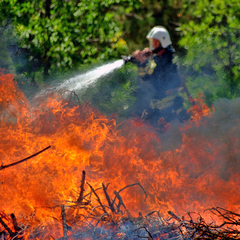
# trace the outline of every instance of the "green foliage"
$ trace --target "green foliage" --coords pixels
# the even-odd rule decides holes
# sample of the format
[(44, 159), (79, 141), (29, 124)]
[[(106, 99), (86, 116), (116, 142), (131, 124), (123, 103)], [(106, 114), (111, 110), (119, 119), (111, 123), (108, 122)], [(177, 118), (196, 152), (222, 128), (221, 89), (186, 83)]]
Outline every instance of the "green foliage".
[(10, 21), (4, 20), (1, 27), (0, 28), (0, 69), (4, 69), (11, 73), (15, 75), (15, 80), (18, 84), (21, 89), (24, 90), (27, 95), (29, 95), (28, 92), (32, 92), (31, 86), (30, 85), (31, 81), (29, 77), (29, 80), (26, 75), (21, 73), (22, 71), (23, 66), (27, 64), (27, 62), (22, 55), (18, 53), (19, 51), (18, 47), (19, 41), (19, 39), (15, 32), (14, 27), (15, 26), (11, 25)]
[(125, 35), (124, 34), (124, 38), (128, 44), (129, 52), (133, 52), (137, 49), (143, 49), (149, 45), (148, 41), (146, 38), (147, 33), (149, 32), (151, 28), (157, 25), (161, 25), (166, 27), (169, 31), (173, 44), (174, 48), (178, 49), (177, 43), (180, 38), (179, 31), (175, 28), (179, 26), (179, 13), (181, 9), (184, 2), (183, 0), (149, 0), (145, 1), (141, 0), (139, 3), (134, 5), (134, 7), (125, 8), (123, 7), (118, 7), (116, 10), (116, 17), (119, 22), (122, 22)]
[[(9, 42), (13, 42), (13, 38), (12, 29), (7, 27), (7, 26), (2, 26), (0, 29), (0, 68), (4, 69), (8, 69), (10, 72), (14, 73), (13, 62), (9, 50), (8, 52), (8, 48)], [(5, 25), (7, 23), (3, 24)]]
[[(23, 73), (33, 85), (41, 85), (46, 79), (46, 75), (50, 74), (55, 76), (61, 74), (67, 70), (81, 68), (89, 64), (104, 62), (110, 59), (114, 59), (119, 58), (123, 55), (127, 55), (138, 48), (143, 48), (149, 45), (146, 36), (151, 27), (155, 25), (165, 25), (169, 30), (174, 38), (174, 31), (175, 23), (170, 23), (178, 20), (177, 13), (181, 6), (178, 1), (171, 0), (165, 1), (152, 0), (148, 1), (136, 0), (96, 0), (92, 1), (86, 0), (79, 1), (73, 0), (64, 1), (50, 0), (28, 0), (24, 1), (12, 0), (1, 0), (0, 7), (3, 13), (0, 17), (0, 23), (5, 19), (11, 19), (12, 24), (15, 28), (17, 33), (20, 37), (20, 46), (24, 56), (28, 62), (15, 63), (22, 80)], [(137, 86), (137, 74), (136, 69), (132, 66), (126, 66), (117, 72), (107, 77), (107, 81), (102, 81), (94, 88), (89, 89), (84, 96), (84, 100), (91, 100), (97, 107), (106, 112), (117, 112), (123, 115), (134, 101), (134, 92)]]
[(64, 1), (50, 0), (28, 0), (24, 1), (12, 0), (1, 0), (0, 5), (1, 12), (0, 23), (5, 19), (11, 19), (13, 25), (16, 26), (17, 32), (21, 37), (21, 47), (27, 50), (30, 65), (38, 63), (36, 68), (41, 68), (44, 74), (55, 71), (66, 70), (81, 65), (117, 58), (124, 54), (128, 54), (133, 51), (138, 47), (142, 48), (148, 45), (146, 35), (150, 28), (156, 25), (164, 25), (170, 30), (175, 43), (176, 35), (174, 29), (178, 19), (177, 13), (181, 7), (181, 1), (173, 0), (162, 1), (154, 0), (145, 1), (139, 0), (96, 0), (92, 1), (86, 0), (79, 1), (73, 0)]
[[(177, 60), (181, 73), (192, 96), (196, 97), (202, 90), (209, 105), (215, 100), (221, 97), (233, 98), (240, 95), (240, 47), (239, 43), (240, 31), (240, 0), (204, 0), (200, 1), (194, 0), (98, 0), (91, 1), (87, 0), (70, 0), (66, 1), (48, 0), (1, 0), (0, 5), (1, 12), (0, 21), (3, 26), (6, 22), (12, 22), (8, 30), (1, 31), (0, 42), (0, 66), (15, 71), (18, 75), (18, 82), (26, 82), (26, 77), (34, 85), (40, 85), (46, 82), (46, 75), (58, 76), (70, 69), (82, 69), (90, 64), (97, 64), (129, 54), (135, 50), (148, 46), (147, 33), (154, 25), (164, 25), (169, 31), (175, 49), (179, 52), (183, 53), (183, 57), (178, 57)], [(134, 100), (134, 91), (137, 87), (136, 72), (135, 67), (126, 66), (115, 73), (107, 77), (105, 81), (100, 81), (95, 89), (89, 89), (85, 96), (87, 100), (91, 99), (94, 105), (107, 112), (117, 112), (123, 115)], [(20, 57), (9, 53), (9, 47), (14, 41), (18, 39)]]
[[(29, 60), (38, 59), (38, 68), (44, 67), (45, 76), (49, 73), (49, 69), (56, 70), (65, 70), (79, 65), (106, 60), (120, 56), (116, 50), (118, 41), (122, 33), (122, 28), (121, 23), (116, 21), (114, 17), (114, 7), (119, 5), (127, 7), (131, 10), (133, 6), (138, 6), (139, 0), (112, 0), (104, 1), (98, 0), (92, 1), (86, 0), (80, 1), (72, 0), (66, 1), (48, 0), (32, 1), (2, 0), (0, 7), (3, 11), (2, 18), (11, 18), (22, 40), (22, 48), (29, 50)], [(120, 47), (120, 52), (122, 53), (127, 50), (126, 44)]]
[(231, 0), (227, 1), (221, 0), (211, 0), (195, 1), (186, 1), (182, 15), (187, 16), (184, 23), (180, 27), (183, 36), (179, 42), (180, 45), (186, 49), (186, 55), (180, 62), (182, 69), (188, 77), (186, 83), (191, 93), (195, 96), (197, 92), (203, 91), (207, 98), (209, 104), (220, 97), (233, 98), (240, 95), (240, 46), (239, 42), (240, 32), (240, 2), (237, 0)]

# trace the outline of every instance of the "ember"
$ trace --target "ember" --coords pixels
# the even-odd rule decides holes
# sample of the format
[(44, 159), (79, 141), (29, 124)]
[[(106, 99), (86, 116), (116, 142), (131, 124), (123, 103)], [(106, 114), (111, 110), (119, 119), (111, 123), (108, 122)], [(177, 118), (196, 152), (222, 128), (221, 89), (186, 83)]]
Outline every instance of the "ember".
[[(73, 101), (63, 98), (60, 93), (56, 92), (43, 96), (39, 96), (30, 103), (18, 88), (11, 75), (2, 73), (0, 77), (0, 88), (1, 92), (0, 105), (1, 113), (0, 117), (1, 127), (0, 155), (3, 166), (8, 166), (49, 146), (50, 148), (30, 160), (1, 170), (1, 233), (0, 237), (4, 239), (16, 237), (26, 239), (85, 239), (105, 239), (109, 236), (118, 239), (133, 239), (141, 236), (150, 239), (167, 239), (188, 236), (184, 229), (191, 228), (193, 238), (196, 230), (204, 229), (207, 236), (212, 237), (217, 225), (208, 225), (207, 221), (211, 219), (209, 214), (202, 211), (217, 205), (222, 217), (228, 216), (239, 210), (240, 197), (237, 193), (240, 185), (238, 154), (239, 154), (239, 128), (237, 101), (231, 103), (219, 102), (214, 106), (216, 110), (209, 115), (208, 110), (204, 111), (204, 119), (197, 117), (198, 124), (194, 121), (184, 125), (169, 126), (168, 132), (160, 135), (153, 129), (133, 120), (129, 120), (117, 125), (114, 118), (109, 119), (88, 104), (78, 105)], [(191, 211), (202, 212), (201, 219), (195, 223), (181, 218), (174, 223), (167, 220), (170, 212), (179, 217)], [(172, 146), (168, 151), (164, 151), (162, 146), (170, 139), (176, 139), (178, 134), (180, 147)], [(16, 216), (18, 231), (14, 227), (14, 221), (7, 213), (12, 213)], [(238, 226), (239, 217), (235, 214), (233, 223)], [(225, 116), (226, 109), (232, 118), (227, 120)], [(86, 171), (88, 178), (84, 178), (85, 174), (81, 174), (82, 169)], [(239, 233), (234, 230), (234, 234), (236, 240)], [(180, 224), (184, 230), (179, 231)], [(223, 231), (221, 236), (226, 236)], [(202, 222), (203, 216), (206, 222)]]

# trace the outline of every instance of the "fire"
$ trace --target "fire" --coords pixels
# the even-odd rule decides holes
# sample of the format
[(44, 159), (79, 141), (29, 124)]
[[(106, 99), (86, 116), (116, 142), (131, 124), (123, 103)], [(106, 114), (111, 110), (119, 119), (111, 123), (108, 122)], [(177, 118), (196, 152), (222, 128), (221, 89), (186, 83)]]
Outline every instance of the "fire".
[[(181, 146), (167, 151), (162, 149), (165, 134), (161, 138), (155, 130), (133, 120), (129, 120), (117, 125), (115, 118), (109, 119), (94, 108), (88, 104), (78, 105), (63, 98), (60, 94), (55, 92), (44, 96), (39, 96), (30, 102), (18, 88), (13, 75), (1, 73), (0, 80), (0, 107), (1, 111), (0, 118), (0, 158), (3, 165), (10, 164), (31, 155), (48, 146), (52, 147), (37, 156), (23, 163), (1, 171), (0, 179), (1, 195), (1, 210), (7, 213), (14, 213), (21, 223), (26, 223), (28, 236), (39, 229), (43, 231), (48, 230), (54, 238), (62, 237), (62, 227), (55, 222), (61, 219), (61, 206), (78, 200), (83, 170), (87, 173), (87, 182), (95, 189), (100, 188), (102, 183), (109, 183), (108, 192), (112, 194), (116, 190), (135, 183), (140, 183), (148, 194), (146, 199), (142, 188), (136, 185), (121, 192), (121, 196), (127, 209), (133, 214), (137, 214), (140, 210), (144, 212), (159, 210), (163, 217), (169, 210), (181, 216), (187, 211), (200, 211), (213, 206), (220, 206), (234, 211), (239, 209), (240, 198), (238, 191), (240, 184), (239, 167), (234, 165), (238, 164), (239, 144), (239, 138), (230, 127), (220, 141), (214, 134), (218, 128), (213, 120), (214, 116), (209, 117), (204, 124), (208, 125), (213, 131), (213, 135), (201, 125), (190, 122), (187, 128), (181, 128)], [(78, 216), (80, 209), (68, 211), (71, 216)], [(234, 124), (234, 129), (240, 129), (237, 120)], [(99, 197), (105, 201), (104, 193), (99, 193)], [(86, 185), (86, 191), (91, 189)], [(205, 110), (205, 117), (209, 111)]]
[[(201, 93), (199, 93), (197, 98), (195, 99), (189, 98), (193, 106), (187, 111), (191, 116), (193, 118), (190, 120), (194, 121), (198, 121), (202, 119), (202, 118), (210, 115), (211, 114), (211, 110), (204, 102), (204, 95)], [(214, 106), (213, 107), (213, 111), (215, 111)]]

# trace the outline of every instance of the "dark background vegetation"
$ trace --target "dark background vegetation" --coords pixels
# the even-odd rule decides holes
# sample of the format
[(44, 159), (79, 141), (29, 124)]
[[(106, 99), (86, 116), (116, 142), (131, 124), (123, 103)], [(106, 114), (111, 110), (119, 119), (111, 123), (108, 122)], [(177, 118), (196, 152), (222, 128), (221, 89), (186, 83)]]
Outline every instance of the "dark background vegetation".
[[(151, 28), (156, 25), (165, 26), (169, 31), (176, 53), (175, 61), (178, 65), (180, 74), (192, 97), (196, 97), (198, 93), (202, 92), (209, 107), (217, 98), (226, 98), (231, 99), (240, 96), (240, 46), (239, 42), (240, 32), (240, 0), (234, 0), (143, 0), (11, 0), (1, 0), (0, 5), (1, 12), (0, 19), (0, 68), (3, 68), (16, 75), (16, 80), (25, 93), (33, 92), (31, 88), (43, 88), (49, 81), (72, 71), (78, 72), (97, 64), (103, 64), (111, 60), (120, 59), (122, 55), (128, 55), (137, 49), (142, 49), (149, 45), (146, 36)], [(98, 86), (98, 93), (111, 86), (104, 99), (100, 100), (97, 94), (91, 91), (92, 100), (101, 108), (107, 112), (120, 112), (135, 100), (132, 94), (137, 86), (136, 77), (137, 73), (135, 67), (127, 65), (115, 73), (108, 77), (108, 81)], [(186, 109), (188, 107), (189, 101), (184, 93)]]

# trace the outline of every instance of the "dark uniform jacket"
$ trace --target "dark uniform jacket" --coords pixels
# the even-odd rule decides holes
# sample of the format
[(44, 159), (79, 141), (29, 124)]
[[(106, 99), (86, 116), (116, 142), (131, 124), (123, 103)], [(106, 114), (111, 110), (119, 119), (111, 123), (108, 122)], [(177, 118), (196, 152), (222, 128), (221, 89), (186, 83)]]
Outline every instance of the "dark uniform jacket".
[(181, 90), (181, 81), (178, 74), (177, 66), (173, 63), (173, 59), (175, 50), (170, 46), (166, 48), (161, 50), (159, 54), (155, 54), (144, 63), (138, 63), (138, 69), (140, 80), (140, 85), (136, 95), (137, 99), (134, 111), (136, 115), (143, 117), (143, 113), (147, 113), (147, 117), (151, 118), (153, 122), (162, 117), (167, 121), (171, 121), (176, 118), (180, 119), (187, 114), (183, 110), (183, 101), (182, 97), (178, 94)]
[(155, 54), (144, 63), (138, 65), (139, 73), (139, 75), (142, 81), (149, 81), (149, 82), (153, 87), (154, 95), (152, 96), (156, 99), (161, 99), (167, 96), (167, 90), (176, 89), (181, 87), (181, 82), (179, 78), (176, 64), (172, 62), (174, 55), (175, 50), (170, 46), (169, 47), (160, 51), (160, 55), (156, 54)]

